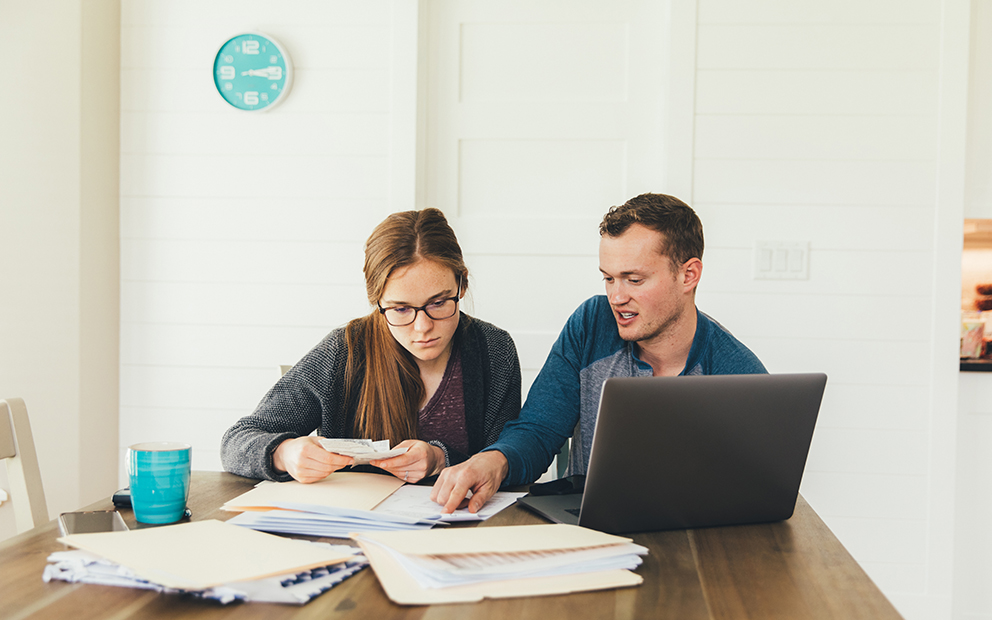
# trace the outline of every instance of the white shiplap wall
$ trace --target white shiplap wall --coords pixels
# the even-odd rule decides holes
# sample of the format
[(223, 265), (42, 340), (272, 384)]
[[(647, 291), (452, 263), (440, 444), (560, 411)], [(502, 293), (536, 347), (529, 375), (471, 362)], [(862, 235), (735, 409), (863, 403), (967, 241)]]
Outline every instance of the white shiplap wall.
[[(329, 330), (367, 311), (361, 269), (361, 246), (374, 224), (391, 211), (392, 167), (408, 154), (399, 152), (394, 138), (401, 132), (394, 114), (394, 51), (388, 43), (401, 17), (389, 1), (252, 3), (125, 1), (122, 14), (121, 263), (121, 449), (140, 440), (181, 440), (193, 443), (195, 468), (220, 469), (218, 450), (221, 433), (239, 417), (249, 412), (276, 378), (276, 365), (294, 363)], [(227, 38), (244, 31), (262, 31), (283, 42), (295, 64), (294, 85), (287, 101), (271, 113), (240, 113), (224, 103), (214, 89), (211, 76), (214, 53)]]
[[(751, 346), (772, 372), (821, 370), (830, 376), (802, 492), (872, 577), (909, 617), (923, 617), (917, 602), (928, 595), (949, 596), (934, 590), (930, 508), (934, 479), (931, 447), (932, 403), (934, 225), (937, 209), (941, 2), (924, 0), (872, 2), (802, 2), (699, 0), (693, 200), (707, 228), (706, 284), (700, 287), (699, 302)], [(810, 280), (794, 282), (751, 281), (752, 242), (778, 239), (810, 242)]]
[(992, 405), (989, 398), (992, 393), (992, 374), (981, 372), (961, 372), (960, 377), (960, 393), (958, 419), (958, 461), (961, 466), (958, 471), (955, 519), (955, 529), (958, 538), (955, 543), (954, 620), (989, 620), (992, 616), (992, 567), (988, 560), (992, 547), (992, 532), (989, 527), (992, 517), (992, 496), (987, 491), (992, 485), (992, 451), (988, 450), (992, 442)]

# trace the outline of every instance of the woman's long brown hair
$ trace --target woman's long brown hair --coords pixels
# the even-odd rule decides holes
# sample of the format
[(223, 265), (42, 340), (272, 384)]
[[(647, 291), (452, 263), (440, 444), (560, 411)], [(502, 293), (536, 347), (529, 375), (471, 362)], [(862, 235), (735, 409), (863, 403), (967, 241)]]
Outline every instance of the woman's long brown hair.
[[(353, 430), (355, 437), (377, 440), (389, 439), (392, 446), (403, 440), (417, 438), (417, 415), (425, 390), (416, 361), (393, 337), (382, 314), (374, 310), (367, 316), (353, 320), (346, 326), (346, 340), (348, 351), (345, 379), (345, 393), (349, 403), (357, 388), (358, 401)], [(380, 301), (388, 279), (395, 270), (423, 260), (432, 261), (450, 269), (461, 284), (460, 292), (466, 291), (468, 274), (458, 242), (443, 213), (439, 209), (429, 208), (424, 210), (393, 213), (376, 227), (366, 242), (364, 270), (368, 300), (373, 306)]]

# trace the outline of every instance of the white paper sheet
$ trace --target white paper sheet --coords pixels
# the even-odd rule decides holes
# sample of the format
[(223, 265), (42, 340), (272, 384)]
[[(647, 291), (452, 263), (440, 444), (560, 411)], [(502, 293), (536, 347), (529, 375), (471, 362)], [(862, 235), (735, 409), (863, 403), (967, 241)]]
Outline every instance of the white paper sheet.
[(319, 442), (325, 450), (345, 456), (352, 456), (356, 465), (368, 464), (373, 460), (385, 459), (407, 453), (408, 447), (390, 449), (390, 440), (383, 440), (375, 441), (364, 439), (334, 438), (321, 438)]
[(372, 510), (377, 513), (420, 519), (447, 522), (472, 521), (481, 521), (487, 519), (509, 506), (526, 493), (498, 492), (488, 501), (478, 513), (471, 513), (466, 508), (457, 510), (450, 514), (442, 514), (440, 505), (430, 499), (432, 487), (412, 485), (407, 485), (398, 489)]

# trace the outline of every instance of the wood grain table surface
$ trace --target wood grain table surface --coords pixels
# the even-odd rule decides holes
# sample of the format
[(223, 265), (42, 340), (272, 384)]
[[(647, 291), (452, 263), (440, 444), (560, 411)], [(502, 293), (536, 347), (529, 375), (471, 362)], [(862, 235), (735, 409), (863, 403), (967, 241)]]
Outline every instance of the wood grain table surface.
[[(58, 524), (53, 521), (0, 543), (0, 619), (9, 620), (64, 618), (83, 619), (206, 618), (300, 618), (375, 620), (402, 618), (431, 620), (440, 619), (546, 620), (587, 618), (708, 620), (723, 619), (899, 619), (900, 615), (801, 496), (792, 519), (779, 523), (631, 534), (631, 538), (651, 551), (637, 571), (645, 580), (639, 587), (567, 595), (483, 601), (479, 603), (412, 607), (393, 604), (385, 595), (370, 567), (302, 606), (249, 603), (222, 605), (214, 601), (126, 588), (57, 582), (43, 583), (42, 575), (49, 553), (66, 548), (58, 541)], [(235, 514), (219, 510), (224, 502), (250, 489), (257, 481), (219, 472), (194, 472), (189, 504), (194, 519), (227, 519)], [(519, 506), (512, 506), (479, 526), (541, 523), (546, 521)], [(110, 498), (84, 508), (88, 510), (113, 509)], [(130, 510), (120, 510), (130, 528), (138, 527)]]

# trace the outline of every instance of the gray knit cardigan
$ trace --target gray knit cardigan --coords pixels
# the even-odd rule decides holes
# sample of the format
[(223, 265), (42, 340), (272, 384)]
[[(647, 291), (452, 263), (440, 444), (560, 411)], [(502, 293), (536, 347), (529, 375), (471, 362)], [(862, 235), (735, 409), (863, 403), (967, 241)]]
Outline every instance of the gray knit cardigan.
[[(221, 458), (226, 470), (244, 477), (282, 481), (292, 480), (289, 474), (276, 472), (271, 455), (283, 440), (307, 435), (316, 429), (321, 437), (351, 437), (357, 405), (357, 393), (348, 404), (344, 402), (344, 382), (347, 353), (344, 328), (339, 328), (329, 334), (275, 384), (263, 398), (253, 413), (240, 419), (224, 434), (221, 445)], [(456, 464), (495, 442), (506, 422), (517, 417), (521, 407), (521, 377), (518, 356), (512, 339), (508, 333), (486, 322), (461, 314), (453, 341), (461, 355), (466, 426), (470, 454), (463, 454), (438, 441), (431, 441), (445, 452), (447, 465)]]

